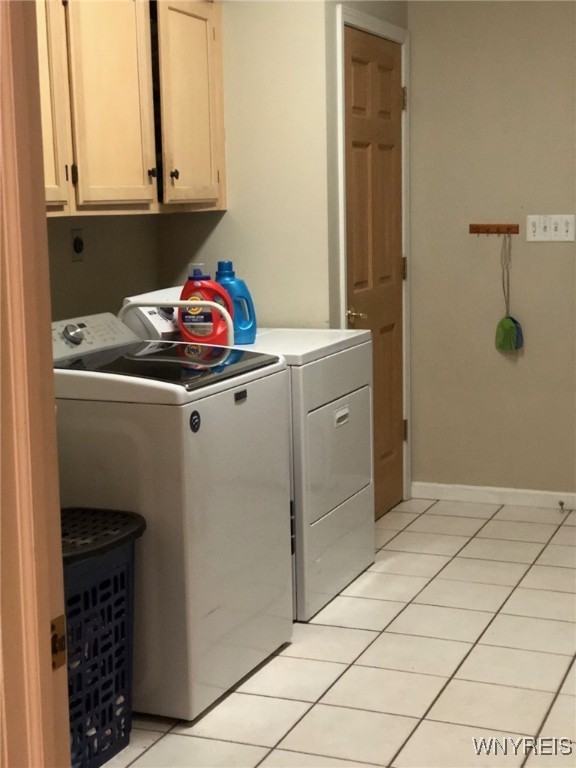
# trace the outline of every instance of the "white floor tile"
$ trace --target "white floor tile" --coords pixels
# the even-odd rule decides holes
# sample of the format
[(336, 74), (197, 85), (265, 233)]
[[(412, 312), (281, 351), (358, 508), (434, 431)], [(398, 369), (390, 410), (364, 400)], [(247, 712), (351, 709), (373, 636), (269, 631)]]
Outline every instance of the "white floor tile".
[(492, 730), (488, 731), (474, 727), (456, 725), (437, 722), (423, 721), (392, 765), (396, 768), (518, 768), (524, 759), (524, 753), (513, 755), (511, 749), (505, 757), (501, 751), (497, 754), (477, 754), (475, 750), (474, 739), (491, 738), (499, 739), (502, 744), (506, 738), (519, 738), (514, 734), (508, 734)]
[(374, 572), (365, 572), (355, 579), (341, 594), (345, 596), (370, 598), (374, 599), (407, 602), (413, 598), (429, 581), (429, 577), (422, 577), (392, 574), (385, 574)]
[(317, 701), (330, 686), (346, 669), (346, 665), (330, 662), (284, 657), (279, 656), (272, 659), (239, 687), (238, 692), (311, 702)]
[(374, 599), (366, 599), (358, 597), (339, 596), (334, 599), (311, 620), (311, 624), (317, 624), (380, 631), (405, 607), (406, 603), (393, 601)]
[(531, 650), (568, 655), (573, 655), (576, 651), (576, 628), (573, 623), (505, 615), (499, 614), (494, 620), (480, 640), (480, 644)]
[(495, 515), (494, 520), (505, 520), (517, 522), (536, 523), (546, 523), (558, 525), (566, 519), (567, 515), (561, 512), (559, 508), (544, 508), (524, 506), (506, 505)]
[(334, 758), (276, 749), (272, 751), (266, 759), (261, 764), (261, 768), (366, 768), (366, 764), (342, 760)]
[(284, 656), (345, 663), (352, 663), (373, 640), (377, 636), (377, 632), (362, 630), (297, 623), (293, 626), (293, 634), (292, 643), (280, 653)]
[(309, 708), (310, 703), (236, 693), (232, 693), (196, 723), (177, 725), (172, 733), (177, 734), (232, 741), (259, 746), (273, 747), (280, 740)]
[(407, 607), (392, 623), (388, 629), (392, 632), (472, 642), (476, 640), (493, 617), (492, 613), (452, 608), (412, 604)]
[(467, 517), (474, 517), (482, 519), (488, 519), (494, 515), (500, 507), (500, 505), (471, 502), (451, 501), (438, 501), (434, 506), (429, 509), (426, 514), (445, 515)]
[(397, 531), (389, 530), (388, 529), (376, 528), (375, 531), (375, 543), (376, 551), (382, 547), (390, 541), (397, 535)]
[(497, 728), (510, 732), (516, 732), (530, 736), (535, 736), (545, 714), (553, 699), (552, 693), (460, 680), (452, 680), (436, 702), (428, 714), (428, 719), (473, 726), (485, 729)]
[(476, 559), (532, 564), (543, 548), (543, 544), (538, 543), (507, 541), (492, 539), (483, 539), (475, 538), (467, 544), (462, 551), (457, 554), (462, 557)]
[(511, 592), (513, 587), (483, 584), (472, 582), (448, 580), (437, 577), (418, 595), (414, 599), (414, 603), (459, 608), (471, 608), (475, 610), (491, 611), (496, 612), (502, 605)]
[(392, 714), (422, 717), (436, 696), (447, 682), (447, 678), (424, 675), (401, 671), (359, 666), (352, 666), (323, 697), (320, 703), (375, 711)]
[(576, 597), (571, 593), (518, 588), (510, 597), (500, 613), (514, 615), (576, 622)]
[(164, 738), (161, 732), (141, 729), (133, 729), (131, 732), (129, 745), (118, 753), (117, 755), (106, 762), (107, 768), (124, 768), (135, 760), (160, 739)]
[(542, 731), (542, 736), (555, 736), (559, 735), (571, 739), (576, 745), (576, 699), (572, 696), (560, 695), (556, 700), (544, 724)]
[(546, 543), (550, 540), (557, 529), (557, 526), (547, 524), (514, 522), (499, 520), (490, 520), (478, 533), (478, 538), (487, 539), (508, 540), (518, 542), (520, 541), (538, 543)]
[(372, 763), (381, 766), (386, 766), (417, 723), (417, 719), (318, 704), (307, 714), (279, 745), (281, 748), (334, 757), (347, 760)]
[(562, 567), (576, 568), (576, 548), (570, 546), (554, 545), (548, 545), (536, 561), (536, 565), (546, 565)]
[(479, 644), (472, 651), (458, 670), (455, 677), (464, 680), (482, 682), (556, 693), (570, 662), (569, 657), (560, 655), (515, 649), (497, 647)]
[(562, 694), (576, 696), (576, 661), (574, 661), (563, 685), (561, 691)]
[(422, 515), (418, 519), (411, 523), (408, 529), (409, 532), (436, 533), (447, 534), (461, 536), (473, 536), (485, 523), (485, 521), (467, 517), (461, 517), (434, 515)]
[(551, 541), (552, 544), (559, 545), (576, 546), (576, 526), (572, 525), (571, 526), (563, 525), (554, 536)]
[(419, 576), (426, 576), (433, 577), (452, 559), (448, 556), (420, 554), (405, 552), (399, 552), (385, 549), (379, 551), (376, 556), (374, 564), (370, 567), (369, 571), (384, 573)]
[(385, 529), (389, 530), (400, 531), (412, 522), (418, 517), (419, 514), (400, 511), (390, 511), (378, 519), (375, 524), (376, 529)]
[(401, 502), (394, 507), (392, 511), (403, 511), (420, 514), (424, 512), (432, 506), (435, 502), (434, 500), (424, 499), (410, 499)]
[(468, 542), (468, 537), (439, 534), (415, 533), (411, 533), (404, 531), (399, 534), (385, 546), (385, 550), (389, 550), (441, 555), (454, 555)]
[(451, 561), (442, 571), (441, 575), (442, 579), (466, 581), (506, 586), (516, 586), (529, 567), (528, 564), (471, 559), (459, 556)]
[(386, 631), (366, 650), (355, 664), (396, 670), (448, 677), (454, 672), (460, 662), (472, 647), (471, 643), (410, 635), (398, 634)]
[(169, 731), (178, 721), (172, 718), (160, 717), (137, 713), (133, 713), (132, 722), (133, 727), (135, 728), (147, 730), (158, 731), (165, 733)]
[[(548, 742), (544, 744), (544, 755), (541, 750), (536, 756), (533, 751), (525, 764), (525, 768), (576, 768), (576, 750), (573, 743), (570, 747), (566, 744), (558, 743), (556, 747), (550, 740), (550, 736)], [(572, 752), (567, 751), (571, 748)]]
[(520, 587), (527, 588), (576, 593), (576, 573), (575, 569), (547, 566), (534, 565), (528, 572), (520, 583)]
[(267, 752), (267, 748), (202, 738), (197, 738), (189, 736), (168, 734), (133, 764), (135, 768), (252, 768), (257, 765)]

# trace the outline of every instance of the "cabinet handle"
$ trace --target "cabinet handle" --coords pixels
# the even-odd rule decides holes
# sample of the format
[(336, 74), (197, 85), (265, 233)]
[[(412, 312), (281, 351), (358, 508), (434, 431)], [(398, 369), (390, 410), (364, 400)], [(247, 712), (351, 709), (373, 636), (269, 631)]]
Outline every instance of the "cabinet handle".
[(178, 179), (180, 174), (178, 169), (175, 169), (170, 172), (170, 177), (177, 180)]
[(152, 168), (147, 171), (150, 178), (156, 178), (157, 176), (157, 170), (156, 168)]

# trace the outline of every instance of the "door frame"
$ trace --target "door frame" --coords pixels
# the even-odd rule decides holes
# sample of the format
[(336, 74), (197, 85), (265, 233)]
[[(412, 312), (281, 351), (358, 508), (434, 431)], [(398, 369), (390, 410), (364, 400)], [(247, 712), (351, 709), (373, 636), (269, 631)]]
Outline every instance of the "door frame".
[(0, 342), (2, 353), (0, 409), (2, 413), (0, 493), (2, 511), (0, 530), (2, 541), (0, 576), (0, 764), (8, 768), (26, 765), (38, 768), (63, 768), (70, 765), (66, 663), (52, 670), (52, 620), (64, 613), (53, 369), (51, 349), (49, 267), (45, 208), (35, 2), (0, 2)]
[[(344, 41), (345, 27), (349, 26), (391, 41), (401, 45), (401, 82), (403, 87), (408, 85), (409, 34), (407, 30), (345, 6), (338, 3), (336, 17), (337, 93), (337, 144), (338, 226), (339, 280), (338, 313), (339, 327), (346, 328), (347, 290), (346, 199), (345, 156), (345, 93), (344, 70)], [(410, 399), (410, 263), (407, 259), (407, 273), (403, 285), (402, 301), (403, 305), (403, 417), (409, 423), (408, 435), (403, 445), (403, 499), (411, 498)], [(409, 198), (408, 107), (402, 113), (402, 254), (406, 257), (409, 252), (409, 227), (408, 204)]]

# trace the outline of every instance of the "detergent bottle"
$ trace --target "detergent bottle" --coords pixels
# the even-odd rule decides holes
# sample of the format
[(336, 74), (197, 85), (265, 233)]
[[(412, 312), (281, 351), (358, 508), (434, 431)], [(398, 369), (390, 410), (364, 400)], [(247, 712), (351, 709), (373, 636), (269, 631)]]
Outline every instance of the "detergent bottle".
[(217, 283), (221, 285), (229, 294), (234, 308), (233, 320), (235, 340), (235, 344), (250, 344), (255, 342), (257, 326), (254, 305), (249, 291), (244, 281), (236, 277), (232, 261), (218, 261), (218, 267), (215, 278)]
[(232, 301), (225, 288), (210, 279), (210, 275), (204, 275), (202, 269), (192, 265), (188, 279), (182, 290), (180, 298), (184, 301), (190, 300), (190, 306), (178, 309), (178, 323), (183, 341), (224, 346), (231, 344), (232, 340), (228, 339), (228, 332), (226, 322), (222, 316), (217, 310), (203, 307), (194, 306), (194, 302), (201, 301), (209, 301), (217, 303), (224, 307), (232, 318), (234, 311)]

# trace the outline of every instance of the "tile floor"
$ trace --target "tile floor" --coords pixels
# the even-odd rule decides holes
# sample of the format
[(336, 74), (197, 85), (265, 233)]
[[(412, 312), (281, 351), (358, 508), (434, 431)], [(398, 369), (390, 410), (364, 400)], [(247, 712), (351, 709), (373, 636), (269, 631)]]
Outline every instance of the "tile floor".
[[(355, 768), (368, 765), (398, 768), (453, 768), (514, 766), (575, 768), (576, 762), (576, 515), (555, 510), (449, 501), (413, 500), (400, 504), (376, 523), (377, 561), (307, 624), (295, 624), (292, 644), (270, 660), (206, 715), (192, 724), (135, 715), (130, 746), (107, 764), (108, 768)], [(538, 754), (529, 751), (529, 739), (536, 739)]]

